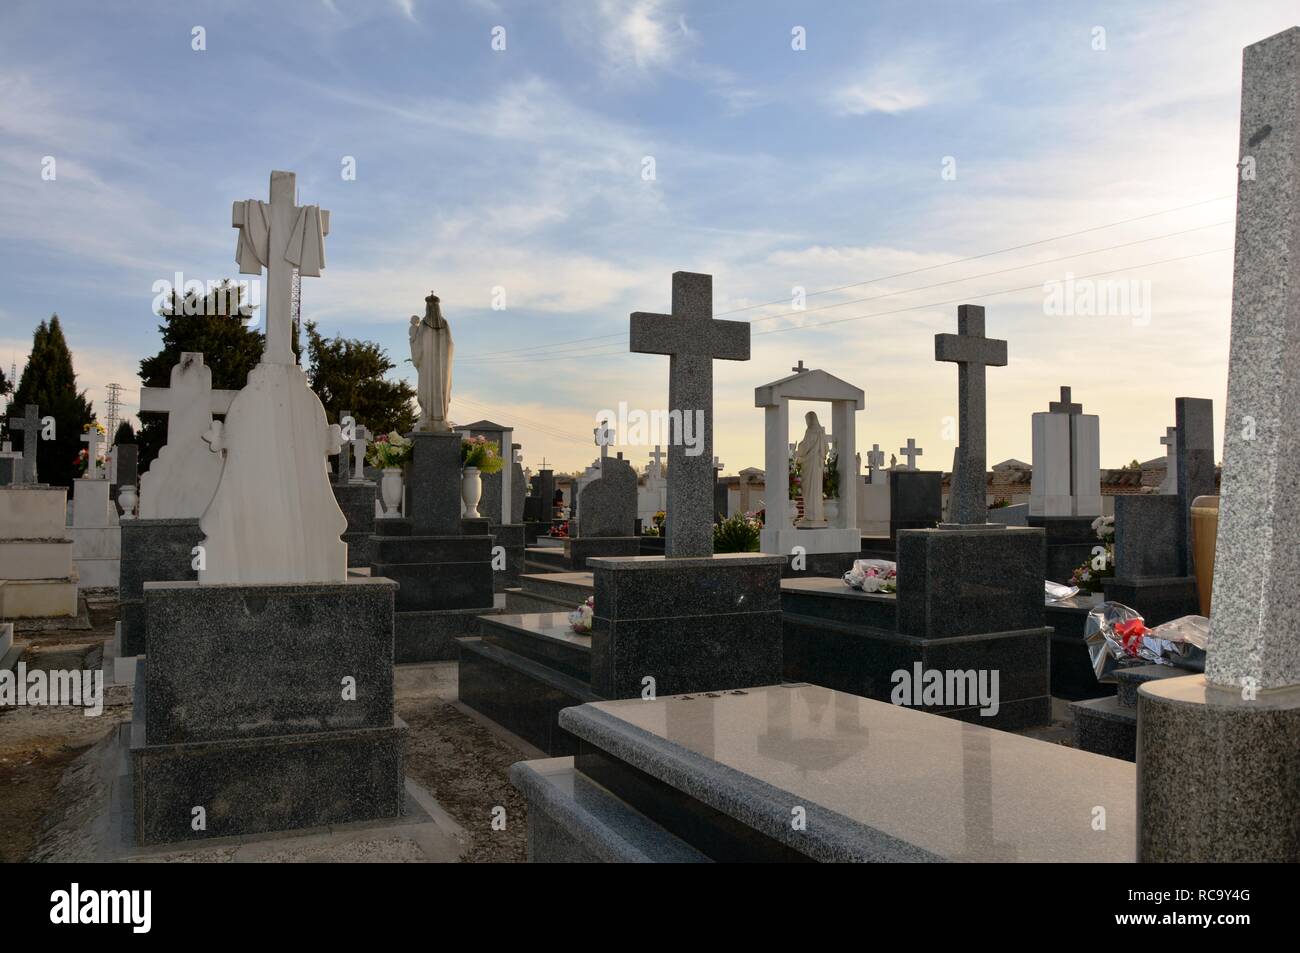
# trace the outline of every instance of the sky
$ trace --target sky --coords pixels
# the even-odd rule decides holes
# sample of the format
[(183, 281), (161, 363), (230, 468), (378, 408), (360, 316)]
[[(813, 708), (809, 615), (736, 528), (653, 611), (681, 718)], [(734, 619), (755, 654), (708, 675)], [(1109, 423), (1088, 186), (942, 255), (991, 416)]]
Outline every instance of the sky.
[[(763, 417), (752, 392), (802, 361), (865, 390), (856, 444), (894, 454), (911, 436), (924, 450), (919, 466), (951, 469), (957, 397), (955, 366), (934, 362), (934, 333), (955, 331), (958, 303), (985, 305), (988, 336), (1008, 340), (1009, 365), (988, 370), (988, 460), (1031, 459), (1030, 420), (1067, 384), (1086, 412), (1099, 414), (1103, 467), (1159, 457), (1178, 395), (1213, 398), (1220, 445), (1226, 382), (1242, 47), (1300, 22), (1294, 3), (781, 3), (762, 0), (555, 0), (545, 3), (466, 0), (73, 3), (5, 1), (0, 26), (0, 364), (22, 364), (38, 321), (60, 314), (80, 380), (103, 417), (105, 383), (120, 382), (128, 416), (138, 409), (138, 361), (161, 347), (152, 306), (159, 280), (237, 278), (231, 202), (266, 197), (270, 170), (296, 171), (301, 202), (331, 210), (325, 271), (303, 281), (302, 312), (326, 333), (379, 341), (412, 380), (406, 325), (436, 290), (457, 344), (450, 416), (461, 425), (484, 417), (514, 427), (528, 466), (578, 470), (598, 454), (591, 433), (602, 408), (662, 409), (667, 402), (668, 358), (627, 352), (630, 311), (668, 312), (673, 271), (712, 273), (715, 316), (752, 322), (752, 359), (715, 362), (715, 451), (728, 474), (763, 463)], [(615, 445), (640, 467), (650, 448)]]

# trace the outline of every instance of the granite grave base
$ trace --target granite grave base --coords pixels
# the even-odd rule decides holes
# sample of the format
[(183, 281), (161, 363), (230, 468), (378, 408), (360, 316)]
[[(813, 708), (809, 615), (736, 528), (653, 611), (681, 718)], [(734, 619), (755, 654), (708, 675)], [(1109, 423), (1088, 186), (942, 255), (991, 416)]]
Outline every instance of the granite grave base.
[(346, 583), (326, 585), (201, 586), (186, 582), (145, 584), (148, 656), (137, 676), (131, 754), (137, 840), (142, 846), (398, 816), (404, 801), (402, 763), (407, 728), (394, 714), (392, 678), (392, 619), (395, 584), (385, 579), (351, 577)]
[(672, 559), (649, 556), (592, 559), (595, 610), (592, 632), (591, 688), (604, 698), (640, 697), (650, 683), (657, 694), (719, 690), (746, 685), (774, 684), (782, 678), (780, 575), (783, 557), (748, 553)]
[(1058, 517), (1028, 516), (1027, 526), (1044, 529), (1046, 536), (1046, 554), (1043, 578), (1063, 584), (1068, 584), (1075, 568), (1093, 558), (1093, 548), (1102, 545), (1092, 527), (1093, 517)]
[(1139, 798), (1138, 849), (1140, 861), (1197, 863), (1264, 862), (1300, 862), (1300, 687), (1259, 691), (1252, 699), (1244, 699), (1241, 689), (1217, 689), (1201, 674), (1143, 684), (1138, 691), (1137, 769)]
[(1104, 581), (1104, 593), (1107, 600), (1124, 604), (1142, 614), (1145, 624), (1151, 627), (1191, 614), (1200, 614), (1200, 610), (1195, 577), (1151, 578), (1132, 580), (1117, 577)]
[[(577, 756), (517, 763), (510, 779), (529, 801), (529, 861), (910, 862), (922, 861), (1027, 862), (1062, 861), (1112, 863), (1133, 861), (1137, 802), (1132, 765), (975, 725), (966, 725), (812, 685), (782, 685), (718, 692), (590, 704), (562, 711), (559, 723), (580, 741)], [(1072, 817), (1089, 818), (1099, 804), (1107, 810), (1106, 831), (1067, 822)]]
[(189, 581), (197, 579), (197, 572), (193, 567), (194, 549), (203, 541), (198, 519), (133, 519), (120, 523), (121, 551), (119, 592), (120, 618), (118, 653), (120, 657), (138, 656), (146, 653), (146, 620), (143, 588), (146, 581)]
[(374, 506), (376, 487), (371, 481), (353, 481), (345, 484), (333, 483), (332, 488), (336, 499), (347, 520), (347, 528), (341, 537), (348, 547), (348, 559), (347, 564), (349, 568), (370, 566), (368, 547), (370, 537), (374, 535), (376, 519)]

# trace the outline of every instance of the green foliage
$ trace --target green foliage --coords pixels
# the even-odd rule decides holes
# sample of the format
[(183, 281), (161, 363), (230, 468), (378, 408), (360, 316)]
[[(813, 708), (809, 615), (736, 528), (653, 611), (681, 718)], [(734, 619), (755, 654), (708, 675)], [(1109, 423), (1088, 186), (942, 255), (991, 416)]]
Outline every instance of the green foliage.
[(838, 449), (830, 448), (823, 468), (823, 496), (827, 499), (838, 499), (839, 495)]
[(756, 552), (759, 548), (761, 524), (754, 517), (737, 514), (714, 525), (713, 544), (714, 553)]
[(477, 467), (482, 474), (494, 474), (501, 471), (505, 461), (501, 456), (499, 444), (480, 435), (462, 440), (462, 447), (461, 458), (463, 467)]
[(9, 381), (1, 367), (0, 370), (0, 395), (8, 394), (12, 388), (12, 382)]
[[(245, 386), (248, 374), (260, 360), (263, 348), (263, 333), (247, 328), (248, 318), (239, 313), (242, 306), (242, 293), (238, 285), (228, 282), (204, 300), (202, 308), (191, 307), (187, 310), (203, 312), (186, 315), (184, 306), (175, 294), (159, 313), (164, 323), (158, 327), (164, 344), (159, 353), (140, 362), (140, 377), (146, 387), (170, 387), (171, 371), (183, 352), (198, 352), (204, 354), (204, 365), (211, 369), (213, 389), (239, 390)], [(139, 467), (143, 473), (166, 443), (166, 414), (141, 413), (141, 429), (137, 435)]]
[[(57, 314), (39, 324), (34, 333), (32, 350), (11, 404), (11, 416), (21, 415), (27, 404), (38, 404), (41, 417), (52, 416), (55, 421), (55, 439), (39, 441), (37, 453), (38, 476), (41, 482), (56, 486), (70, 486), (77, 473), (77, 458), (83, 445), (80, 440), (84, 427), (95, 419), (92, 404), (86, 399), (85, 392), (77, 390), (72, 358)], [(16, 432), (10, 435), (16, 447), (30, 439), (38, 439), (39, 435)]]
[(135, 443), (136, 435), (134, 428), (129, 420), (122, 420), (119, 424), (113, 437), (112, 444), (130, 444)]
[(413, 403), (415, 392), (408, 382), (387, 380), (383, 377), (396, 367), (381, 346), (372, 342), (340, 337), (322, 338), (314, 322), (308, 321), (305, 326), (308, 345), (308, 380), (324, 406), (329, 420), (337, 421), (342, 411), (351, 411), (354, 419), (374, 433), (407, 433), (413, 430), (417, 419)]

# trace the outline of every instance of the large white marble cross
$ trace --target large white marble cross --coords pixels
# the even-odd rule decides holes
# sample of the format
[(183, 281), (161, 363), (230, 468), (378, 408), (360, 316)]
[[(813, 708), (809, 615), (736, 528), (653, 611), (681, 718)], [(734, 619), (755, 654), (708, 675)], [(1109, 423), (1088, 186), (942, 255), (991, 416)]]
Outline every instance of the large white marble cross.
[(88, 445), (86, 479), (100, 479), (98, 454), (100, 445), (104, 442), (105, 436), (99, 432), (98, 427), (92, 423), (87, 431), (80, 436), (80, 441)]
[[(712, 276), (678, 271), (672, 275), (672, 314), (634, 312), (630, 321), (630, 351), (670, 355), (669, 390), (670, 431), (665, 557), (706, 557), (712, 555), (714, 510), (713, 489), (713, 361), (717, 359), (745, 361), (750, 359), (750, 325), (746, 322), (715, 320), (712, 316)], [(688, 448), (682, 427), (699, 428)]]
[(293, 272), (296, 268), (300, 276), (318, 277), (325, 263), (324, 238), (329, 232), (329, 212), (318, 207), (297, 205), (296, 175), (290, 172), (272, 171), (268, 202), (252, 199), (234, 202), (232, 213), (232, 227), (239, 229), (236, 259), (243, 274), (260, 274), (264, 266), (267, 272), (267, 285), (264, 300), (265, 344), (262, 363), (296, 364), (292, 347), (293, 321), (291, 306)]
[(935, 357), (937, 361), (958, 363), (959, 444), (955, 457), (955, 470), (950, 498), (950, 520), (952, 524), (983, 526), (987, 524), (986, 477), (986, 367), (1007, 365), (1007, 341), (985, 337), (985, 311), (982, 306), (962, 305), (958, 307), (958, 334), (939, 333), (935, 337)]
[(38, 442), (40, 435), (41, 423), (38, 405), (28, 404), (25, 408), (24, 416), (19, 418), (10, 418), (9, 423), (10, 429), (24, 433), (23, 450), (22, 482), (29, 484), (36, 484), (38, 475), (37, 456)]

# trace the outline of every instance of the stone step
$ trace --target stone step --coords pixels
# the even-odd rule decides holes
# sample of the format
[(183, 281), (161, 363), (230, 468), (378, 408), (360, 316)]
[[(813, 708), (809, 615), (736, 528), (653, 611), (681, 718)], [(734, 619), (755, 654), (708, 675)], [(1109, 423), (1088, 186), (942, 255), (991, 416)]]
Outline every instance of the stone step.
[(1121, 708), (1136, 709), (1138, 688), (1143, 683), (1149, 681), (1187, 676), (1195, 673), (1170, 665), (1149, 664), (1118, 669), (1116, 673), (1117, 683), (1117, 697)]
[(539, 547), (526, 547), (524, 557), (524, 569), (532, 573), (553, 571), (560, 572), (569, 570), (568, 558), (562, 548), (537, 546)]
[(586, 684), (590, 684), (591, 658), (591, 636), (574, 633), (569, 624), (567, 613), (549, 612), (485, 617), (480, 619), (479, 634), (483, 641), (529, 659)]
[(1073, 721), (1073, 745), (1076, 749), (1132, 762), (1136, 761), (1137, 709), (1121, 706), (1118, 695), (1076, 702), (1069, 706)]
[(564, 612), (571, 611), (576, 608), (576, 604), (571, 605), (568, 599), (555, 598), (538, 593), (530, 592), (521, 588), (508, 588), (504, 589), (506, 613), (517, 614), (540, 612)]
[(594, 578), (592, 572), (565, 572), (557, 573), (523, 574), (519, 579), (519, 587), (527, 593), (561, 601), (567, 604), (568, 612), (583, 602), (594, 593)]
[(576, 754), (576, 740), (559, 726), (558, 716), (561, 709), (600, 700), (583, 681), (478, 637), (459, 639), (458, 696), (460, 702), (553, 756)]
[(511, 781), (532, 803), (547, 806), (529, 816), (528, 843), (529, 858), (553, 862), (610, 863), (709, 863), (709, 858), (575, 770), (572, 758), (566, 757), (515, 763), (510, 770)]

